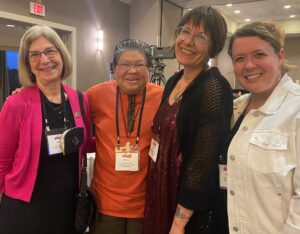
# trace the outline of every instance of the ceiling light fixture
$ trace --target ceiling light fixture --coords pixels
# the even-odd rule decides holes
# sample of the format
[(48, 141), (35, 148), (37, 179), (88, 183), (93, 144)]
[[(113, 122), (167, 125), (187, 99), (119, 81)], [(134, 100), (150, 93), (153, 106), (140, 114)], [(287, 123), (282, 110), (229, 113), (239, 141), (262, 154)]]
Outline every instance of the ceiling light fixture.
[(14, 28), (16, 26), (12, 24), (7, 24), (6, 27)]
[(291, 5), (284, 5), (284, 8), (287, 9), (291, 8)]
[(247, 22), (250, 22), (252, 20), (248, 18), (244, 20)]
[(297, 15), (291, 15), (288, 17), (293, 18), (297, 17), (295, 16)]
[(239, 14), (240, 12), (240, 10), (235, 10), (234, 12), (235, 14)]
[(233, 4), (226, 4), (227, 7), (232, 7)]

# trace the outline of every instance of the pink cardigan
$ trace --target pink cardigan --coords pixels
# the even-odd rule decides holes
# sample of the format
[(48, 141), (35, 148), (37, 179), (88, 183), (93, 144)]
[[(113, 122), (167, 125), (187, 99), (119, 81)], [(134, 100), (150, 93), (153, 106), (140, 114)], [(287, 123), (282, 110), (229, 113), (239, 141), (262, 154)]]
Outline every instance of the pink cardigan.
[[(10, 197), (29, 202), (31, 198), (36, 179), (39, 162), (42, 130), (42, 113), (40, 96), (38, 86), (26, 88), (23, 91), (7, 98), (0, 113), (0, 194), (4, 193)], [(63, 85), (68, 96), (75, 123), (77, 127), (85, 127), (83, 120), (80, 114), (80, 107), (78, 99), (77, 92), (68, 86)], [(89, 147), (89, 151), (92, 151), (91, 131), (85, 131), (85, 137), (84, 142), (79, 151), (80, 158), (79, 162), (79, 170), (81, 170), (81, 163), (83, 158), (83, 154), (88, 143)], [(87, 127), (89, 130), (91, 125), (90, 118), (90, 112), (86, 97), (84, 95), (84, 102), (86, 113)]]

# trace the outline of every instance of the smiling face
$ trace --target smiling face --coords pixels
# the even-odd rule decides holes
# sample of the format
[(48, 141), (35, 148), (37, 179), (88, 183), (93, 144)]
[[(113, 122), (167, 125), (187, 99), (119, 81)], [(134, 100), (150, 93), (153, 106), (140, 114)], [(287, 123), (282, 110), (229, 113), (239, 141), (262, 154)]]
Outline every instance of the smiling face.
[[(30, 44), (29, 49), (29, 63), (31, 72), (35, 75), (37, 84), (41, 84), (45, 85), (47, 84), (61, 82), (61, 76), (63, 67), (63, 63), (62, 58), (60, 54), (52, 43), (45, 37), (41, 36), (36, 39)], [(36, 56), (41, 52), (47, 52), (45, 53), (41, 53), (40, 56)], [(45, 55), (48, 54), (48, 56)]]
[[(191, 36), (184, 37), (180, 34), (177, 36), (175, 44), (175, 50), (176, 58), (179, 63), (184, 66), (185, 69), (200, 69), (205, 66), (209, 59), (209, 51), (211, 44), (209, 37), (205, 32), (204, 28), (202, 24), (197, 27), (193, 26), (192, 23), (186, 23), (183, 27), (189, 30)], [(201, 43), (197, 43), (195, 39), (195, 35), (199, 33), (206, 34), (208, 40), (202, 40)]]
[(246, 37), (239, 37), (234, 40), (232, 48), (232, 59), (234, 68), (234, 72), (237, 79), (240, 84), (247, 90), (253, 94), (257, 94), (265, 96), (269, 96), (278, 83), (281, 77), (281, 64), (283, 60), (284, 56), (284, 50), (282, 49), (276, 54), (273, 47), (266, 41), (256, 36), (248, 36)]
[(128, 49), (121, 53), (119, 58), (118, 63), (115, 68), (115, 77), (117, 84), (123, 92), (130, 95), (134, 95), (140, 93), (145, 87), (149, 77), (149, 69), (147, 66), (147, 62), (145, 57), (143, 53), (137, 50)]

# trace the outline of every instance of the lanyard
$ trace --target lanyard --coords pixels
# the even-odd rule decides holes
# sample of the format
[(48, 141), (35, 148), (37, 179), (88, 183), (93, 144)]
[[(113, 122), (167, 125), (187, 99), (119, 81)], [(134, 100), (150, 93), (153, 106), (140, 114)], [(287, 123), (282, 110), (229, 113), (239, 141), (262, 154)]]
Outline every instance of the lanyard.
[[(119, 146), (120, 144), (120, 133), (119, 122), (118, 115), (119, 95), (121, 99), (120, 92), (120, 90), (118, 86), (117, 85), (116, 100), (116, 124), (117, 138), (117, 142)], [(146, 86), (143, 91), (142, 101), (141, 105), (139, 118), (138, 125), (136, 141), (136, 144), (138, 144), (139, 140), (141, 124), (143, 112), (145, 102), (146, 92)], [(127, 128), (126, 130), (126, 136), (127, 134)], [(124, 116), (123, 117), (124, 119)], [(125, 125), (125, 122), (124, 123)]]
[[(44, 117), (45, 127), (46, 132), (50, 133), (50, 128), (47, 116), (46, 105), (45, 103), (50, 102), (46, 99), (48, 98), (40, 91), (40, 93), (42, 100), (42, 109)], [(64, 124), (64, 128), (65, 130), (67, 129), (67, 125), (66, 108), (66, 104), (64, 92), (63, 87), (61, 87), (61, 100), (63, 105), (63, 109), (64, 119), (63, 117)]]

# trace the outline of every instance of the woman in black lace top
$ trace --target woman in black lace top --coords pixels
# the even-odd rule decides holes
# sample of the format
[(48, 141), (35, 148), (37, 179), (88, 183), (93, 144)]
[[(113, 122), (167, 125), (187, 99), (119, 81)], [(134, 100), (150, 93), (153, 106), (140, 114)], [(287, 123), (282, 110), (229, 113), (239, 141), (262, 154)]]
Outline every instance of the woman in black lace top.
[(151, 161), (149, 168), (145, 212), (144, 233), (160, 234), (171, 233), (227, 233), (226, 213), (224, 213), (223, 219), (219, 219), (221, 211), (225, 212), (225, 208), (221, 207), (220, 194), (218, 182), (218, 161), (224, 139), (230, 129), (230, 120), (232, 113), (232, 92), (229, 84), (216, 67), (208, 67), (208, 60), (218, 55), (223, 48), (227, 32), (225, 19), (213, 7), (201, 6), (190, 11), (181, 19), (176, 30), (175, 52), (177, 61), (185, 68), (169, 79), (165, 89), (162, 101), (153, 123), (153, 143), (150, 151)]

